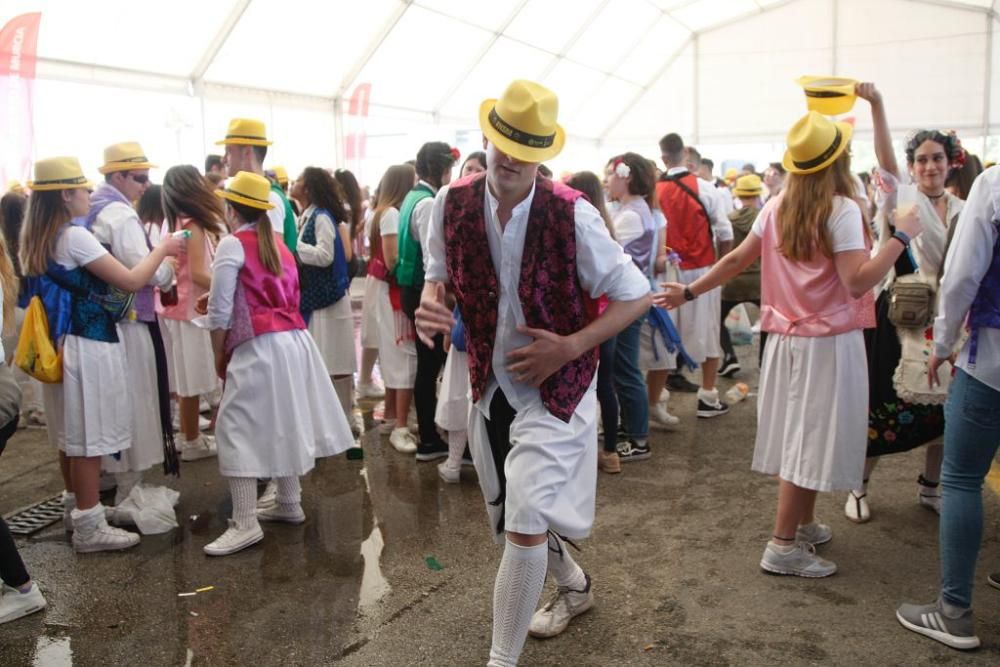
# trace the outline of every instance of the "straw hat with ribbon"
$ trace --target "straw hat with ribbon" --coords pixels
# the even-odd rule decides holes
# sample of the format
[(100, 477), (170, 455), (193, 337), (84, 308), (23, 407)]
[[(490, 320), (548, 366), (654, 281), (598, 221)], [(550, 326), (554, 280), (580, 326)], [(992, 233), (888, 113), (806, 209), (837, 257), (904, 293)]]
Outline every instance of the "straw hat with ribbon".
[(756, 197), (762, 195), (762, 182), (760, 177), (755, 174), (748, 174), (737, 179), (733, 194), (738, 197)]
[(275, 207), (269, 202), (270, 184), (267, 178), (250, 172), (241, 171), (228, 181), (224, 190), (215, 190), (217, 195), (233, 202), (263, 210), (269, 210)]
[(807, 108), (828, 115), (836, 115), (848, 112), (852, 109), (856, 100), (855, 88), (857, 84), (856, 80), (841, 77), (823, 76), (802, 76), (796, 82), (803, 87), (806, 96)]
[(269, 169), (274, 175), (274, 177), (278, 184), (283, 186), (288, 184), (289, 180), (288, 174), (286, 169), (282, 166), (274, 166)]
[(34, 191), (49, 191), (82, 188), (93, 189), (94, 185), (84, 175), (78, 159), (73, 157), (56, 157), (37, 161), (34, 166), (34, 180), (27, 183), (28, 188)]
[(260, 120), (237, 118), (230, 121), (225, 138), (216, 142), (216, 145), (240, 145), (263, 146), (271, 145), (272, 142), (267, 140), (264, 123)]
[(487, 139), (505, 154), (519, 161), (538, 164), (559, 154), (565, 144), (565, 131), (557, 124), (558, 98), (552, 91), (539, 84), (525, 80), (516, 80), (507, 87), (500, 99), (487, 99), (481, 103), (479, 115), (481, 129)]
[(792, 126), (787, 135), (787, 148), (782, 163), (786, 171), (797, 174), (811, 174), (822, 170), (830, 165), (846, 150), (853, 135), (853, 127), (850, 123), (834, 121), (816, 111), (811, 111)]
[(732, 184), (736, 181), (739, 176), (739, 171), (735, 168), (731, 167), (725, 171), (724, 179), (727, 183)]
[(135, 142), (124, 142), (108, 146), (104, 152), (104, 160), (105, 164), (97, 170), (102, 174), (107, 174), (115, 172), (148, 169), (157, 167), (149, 162), (140, 145)]

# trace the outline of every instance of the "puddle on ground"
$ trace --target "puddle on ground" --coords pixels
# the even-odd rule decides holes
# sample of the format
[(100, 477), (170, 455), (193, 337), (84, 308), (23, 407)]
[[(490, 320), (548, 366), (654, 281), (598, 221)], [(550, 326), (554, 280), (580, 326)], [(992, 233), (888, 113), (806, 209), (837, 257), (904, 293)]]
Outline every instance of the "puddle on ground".
[[(373, 514), (373, 525), (372, 530), (368, 537), (362, 542), (360, 552), (364, 560), (364, 569), (359, 593), (358, 610), (359, 615), (364, 615), (370, 613), (375, 605), (390, 592), (391, 587), (382, 572), (380, 559), (384, 546), (384, 541), (377, 517)], [(366, 469), (361, 469), (360, 474), (364, 480), (366, 492), (370, 495), (371, 489)]]
[(43, 634), (36, 639), (34, 658), (32, 663), (34, 667), (70, 667), (74, 664), (70, 638), (65, 636)]

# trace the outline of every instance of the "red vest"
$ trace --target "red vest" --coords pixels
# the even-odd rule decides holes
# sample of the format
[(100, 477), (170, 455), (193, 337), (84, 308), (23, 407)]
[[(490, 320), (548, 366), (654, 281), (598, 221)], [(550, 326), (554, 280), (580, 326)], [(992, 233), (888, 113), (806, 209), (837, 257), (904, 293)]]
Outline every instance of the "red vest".
[(279, 252), (283, 271), (281, 276), (276, 276), (266, 269), (260, 261), (257, 231), (255, 227), (234, 233), (243, 246), (245, 258), (244, 265), (240, 271), (233, 307), (232, 325), (227, 335), (225, 348), (229, 352), (247, 340), (260, 335), (307, 328), (299, 309), (300, 292), (298, 272), (294, 258), (280, 236), (275, 233), (275, 244)]
[[(593, 301), (579, 283), (577, 276), (575, 225), (575, 202), (582, 194), (559, 183), (538, 177), (531, 205), (523, 251), (518, 293), (527, 326), (567, 336), (585, 327), (594, 318)], [(484, 172), (451, 183), (445, 199), (444, 226), (447, 272), (465, 327), (472, 397), (476, 402), (483, 396), (489, 379), (498, 318), (499, 296), (498, 277), (490, 254), (484, 209), (486, 180)], [(569, 362), (544, 381), (540, 388), (541, 400), (550, 413), (568, 423), (593, 378), (597, 363), (597, 350), (592, 350)]]
[[(676, 252), (681, 258), (680, 268), (687, 270), (706, 267), (715, 263), (715, 253), (712, 234), (709, 221), (701, 205), (678, 185), (667, 180), (661, 180), (656, 185), (656, 193), (659, 204), (667, 220), (666, 245)], [(678, 178), (695, 193), (699, 193), (698, 179), (688, 172)]]

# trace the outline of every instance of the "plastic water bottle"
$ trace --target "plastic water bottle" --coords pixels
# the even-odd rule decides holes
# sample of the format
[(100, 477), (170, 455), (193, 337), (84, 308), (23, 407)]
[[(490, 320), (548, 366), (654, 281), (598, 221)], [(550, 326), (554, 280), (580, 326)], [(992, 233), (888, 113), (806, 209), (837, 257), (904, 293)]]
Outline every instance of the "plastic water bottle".
[(740, 382), (731, 387), (725, 394), (727, 401), (731, 404), (737, 403), (745, 399), (749, 393), (749, 388), (747, 384)]

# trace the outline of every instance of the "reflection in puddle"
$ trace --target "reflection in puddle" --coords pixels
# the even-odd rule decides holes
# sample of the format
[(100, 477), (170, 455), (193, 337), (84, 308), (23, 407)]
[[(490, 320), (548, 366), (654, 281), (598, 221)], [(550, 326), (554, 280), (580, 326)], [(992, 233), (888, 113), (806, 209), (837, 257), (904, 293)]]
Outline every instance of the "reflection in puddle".
[(69, 637), (51, 636), (43, 635), (37, 638), (33, 667), (73, 667), (72, 652)]
[[(373, 526), (370, 535), (362, 542), (360, 551), (364, 561), (364, 568), (359, 595), (358, 614), (367, 614), (386, 595), (390, 592), (391, 588), (381, 569), (380, 559), (384, 546), (384, 542), (378, 519), (373, 510)], [(366, 492), (370, 495), (371, 490), (366, 469), (362, 469), (360, 473), (365, 483)]]

